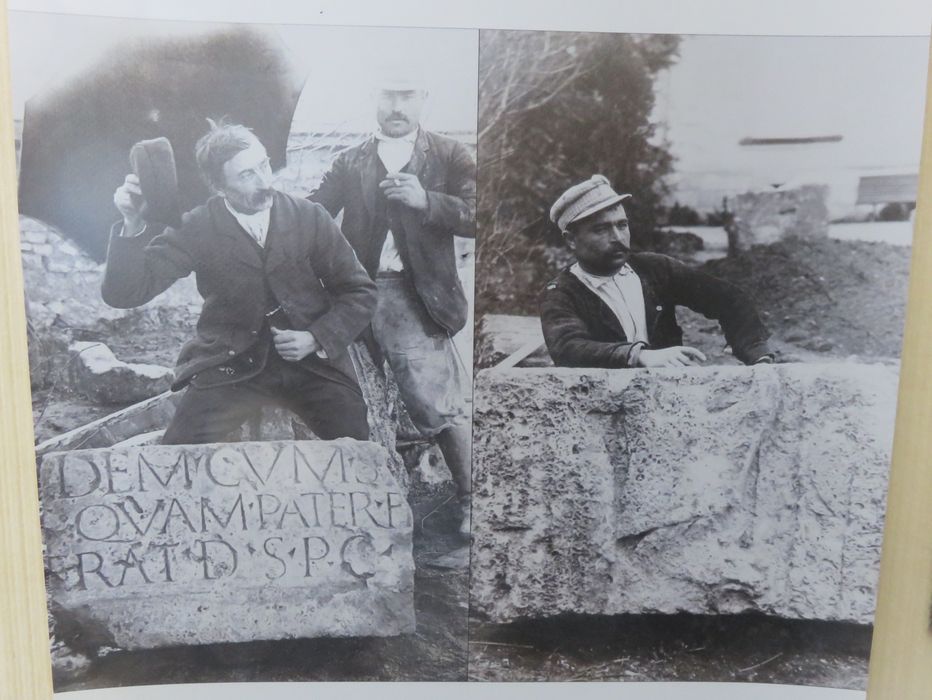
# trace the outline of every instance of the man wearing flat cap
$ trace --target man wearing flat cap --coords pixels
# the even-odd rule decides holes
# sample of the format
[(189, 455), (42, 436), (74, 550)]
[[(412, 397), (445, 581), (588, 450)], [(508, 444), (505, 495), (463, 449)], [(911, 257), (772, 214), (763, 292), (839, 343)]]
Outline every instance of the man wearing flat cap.
[(435, 437), (454, 480), (463, 508), (461, 532), (467, 534), (471, 455), (471, 427), (465, 401), (470, 379), (451, 338), (466, 324), (468, 305), (457, 271), (454, 236), (475, 237), (476, 163), (462, 143), (419, 127), (428, 92), (423, 80), (395, 67), (380, 77), (375, 88), (377, 131), (363, 143), (340, 154), (309, 199), (322, 205), (334, 216), (343, 211), (342, 231), (378, 288), (378, 305), (371, 324), (370, 349), (387, 360), (397, 381), (401, 397), (415, 426), (425, 435)]
[(692, 365), (707, 359), (698, 349), (682, 345), (682, 331), (676, 322), (675, 307), (681, 304), (720, 322), (734, 356), (746, 364), (771, 362), (774, 357), (767, 343), (768, 333), (749, 298), (740, 288), (687, 266), (672, 257), (654, 253), (632, 253), (628, 220), (623, 202), (632, 195), (617, 193), (603, 175), (597, 175), (564, 191), (550, 210), (550, 218), (560, 229), (570, 250), (574, 253), (577, 261), (563, 271), (545, 288), (541, 303), (541, 320), (547, 347), (556, 365), (562, 366), (619, 368), (632, 367), (672, 367)]

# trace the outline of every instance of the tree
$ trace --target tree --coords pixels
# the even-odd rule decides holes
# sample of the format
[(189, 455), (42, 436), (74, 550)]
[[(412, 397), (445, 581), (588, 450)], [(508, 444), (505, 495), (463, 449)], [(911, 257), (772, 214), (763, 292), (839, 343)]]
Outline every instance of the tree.
[(533, 311), (537, 294), (554, 271), (550, 263), (563, 243), (547, 217), (551, 204), (565, 188), (596, 173), (604, 174), (618, 189), (635, 195), (627, 204), (636, 247), (649, 248), (651, 236), (663, 211), (662, 201), (668, 190), (665, 178), (671, 171), (673, 160), (665, 145), (656, 139), (656, 125), (649, 120), (654, 104), (654, 77), (675, 60), (679, 39), (674, 36), (495, 31), (481, 33), (479, 109), (479, 196), (477, 258), (477, 305), (480, 315), (494, 307), (508, 307), (512, 296), (516, 299), (514, 310)]

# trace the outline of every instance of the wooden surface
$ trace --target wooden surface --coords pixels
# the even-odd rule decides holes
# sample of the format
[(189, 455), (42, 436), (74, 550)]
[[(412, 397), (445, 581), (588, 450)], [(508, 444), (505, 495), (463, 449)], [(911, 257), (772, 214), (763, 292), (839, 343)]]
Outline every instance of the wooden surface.
[(0, 700), (45, 700), (52, 697), (51, 671), (38, 508), (33, 432), (19, 242), (14, 143), (8, 46), (6, 0), (0, 0), (0, 464), (4, 478), (0, 490)]
[[(932, 632), (929, 625), (932, 608), (932, 102), (927, 94), (920, 184), (911, 269), (898, 408), (879, 591), (867, 700), (927, 700), (932, 697)], [(930, 59), (929, 85), (932, 89), (932, 63)]]

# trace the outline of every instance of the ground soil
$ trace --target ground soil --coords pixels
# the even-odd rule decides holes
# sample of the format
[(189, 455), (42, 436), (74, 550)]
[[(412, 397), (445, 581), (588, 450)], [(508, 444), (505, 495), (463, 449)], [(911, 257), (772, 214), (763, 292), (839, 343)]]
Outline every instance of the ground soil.
[(776, 338), (807, 350), (835, 357), (883, 358), (898, 357), (901, 350), (911, 248), (878, 242), (825, 240), (786, 240), (767, 246), (757, 246), (735, 257), (708, 261), (699, 269), (739, 285), (753, 297), (769, 328)]
[(699, 681), (777, 683), (863, 689), (866, 683), (871, 627), (853, 625), (791, 621), (759, 616), (644, 615), (605, 617), (572, 616), (507, 625), (492, 625), (471, 621), (469, 679), (476, 681), (588, 681), (611, 680), (640, 681)]

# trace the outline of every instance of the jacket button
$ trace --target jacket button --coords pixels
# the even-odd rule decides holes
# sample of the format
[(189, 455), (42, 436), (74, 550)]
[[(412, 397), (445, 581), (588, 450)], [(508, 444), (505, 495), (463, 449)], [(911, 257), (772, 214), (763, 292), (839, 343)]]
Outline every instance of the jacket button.
[(657, 305), (656, 307), (656, 311), (661, 311), (663, 310), (663, 306), (661, 305)]
[(258, 331), (254, 330), (250, 332), (252, 336), (256, 336), (258, 335)]
[(236, 354), (237, 353), (233, 350), (229, 350), (228, 353), (229, 356), (235, 356)]

